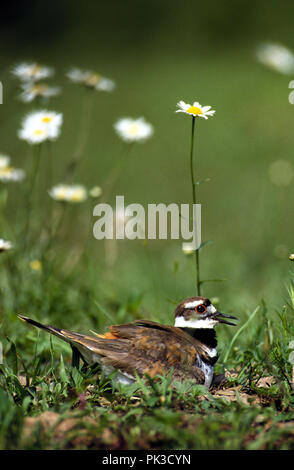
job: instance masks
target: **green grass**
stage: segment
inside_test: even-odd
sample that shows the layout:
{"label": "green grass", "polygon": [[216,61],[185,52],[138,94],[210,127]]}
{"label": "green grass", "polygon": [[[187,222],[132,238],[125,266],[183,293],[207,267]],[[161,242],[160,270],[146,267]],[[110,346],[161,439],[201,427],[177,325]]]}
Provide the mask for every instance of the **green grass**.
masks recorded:
{"label": "green grass", "polygon": [[[201,386],[190,383],[171,382],[171,377],[138,379],[137,383],[129,386],[116,384],[112,377],[104,377],[98,366],[90,368],[84,365],[73,367],[70,362],[71,352],[67,344],[42,332],[31,329],[14,318],[2,330],[4,361],[0,369],[0,448],[19,449],[52,449],[75,448],[120,449],[293,449],[294,415],[294,401],[292,375],[292,366],[289,362],[289,343],[294,337],[293,317],[294,307],[291,298],[287,305],[269,321],[265,304],[260,305],[260,317],[251,321],[255,324],[244,346],[236,341],[225,356],[224,344],[220,343],[221,358],[216,368],[216,373],[223,373],[225,369],[232,371],[223,387],[212,388],[209,392]],[[140,316],[140,302],[130,302],[117,308],[112,306],[103,307],[103,311],[123,321],[131,315]],[[90,311],[80,320],[81,312],[71,311],[71,322],[77,331],[79,323],[84,323],[78,331],[86,331],[85,324],[93,328],[98,326]],[[56,300],[71,299],[72,282],[67,283],[62,282],[62,294],[56,289]],[[60,324],[61,312],[50,315],[50,322]],[[89,293],[81,292],[76,300],[85,301]],[[65,300],[58,308],[68,312],[69,305]]]}

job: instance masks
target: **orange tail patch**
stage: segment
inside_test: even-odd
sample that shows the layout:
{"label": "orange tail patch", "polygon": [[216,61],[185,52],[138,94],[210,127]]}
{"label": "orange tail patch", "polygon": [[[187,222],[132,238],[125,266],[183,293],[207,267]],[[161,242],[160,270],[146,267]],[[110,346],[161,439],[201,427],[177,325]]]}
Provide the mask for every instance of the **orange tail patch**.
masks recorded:
{"label": "orange tail patch", "polygon": [[102,335],[96,333],[96,337],[97,336],[101,338],[108,339],[117,339],[120,337],[110,332],[108,332]]}

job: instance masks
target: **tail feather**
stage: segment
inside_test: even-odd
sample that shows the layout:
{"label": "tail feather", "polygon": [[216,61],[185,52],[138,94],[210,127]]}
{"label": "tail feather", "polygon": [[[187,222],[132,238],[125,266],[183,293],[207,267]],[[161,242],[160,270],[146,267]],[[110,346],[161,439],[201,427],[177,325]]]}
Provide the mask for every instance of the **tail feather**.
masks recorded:
{"label": "tail feather", "polygon": [[111,339],[100,337],[99,335],[93,336],[83,335],[66,330],[57,328],[50,325],[40,323],[27,317],[21,315],[17,315],[20,319],[36,327],[46,331],[54,335],[67,342],[73,346],[76,347],[83,357],[88,363],[99,362],[110,353],[117,357],[125,356],[127,353],[127,340],[123,339]]}
{"label": "tail feather", "polygon": [[61,329],[59,329],[50,325],[44,324],[42,324],[34,320],[22,315],[18,315],[19,318],[24,321],[37,327],[53,334],[65,340],[67,340],[66,339]]}

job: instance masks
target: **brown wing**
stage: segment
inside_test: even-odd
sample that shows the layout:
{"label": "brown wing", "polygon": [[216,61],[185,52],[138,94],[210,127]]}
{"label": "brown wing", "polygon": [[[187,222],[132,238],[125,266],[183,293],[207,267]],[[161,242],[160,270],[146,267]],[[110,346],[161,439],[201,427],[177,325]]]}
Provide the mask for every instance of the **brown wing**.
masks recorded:
{"label": "brown wing", "polygon": [[78,349],[87,362],[91,363],[96,362],[111,366],[134,377],[135,372],[140,376],[147,374],[152,377],[168,373],[173,367],[173,378],[179,380],[192,379],[201,385],[205,380],[204,372],[194,365],[201,345],[189,335],[179,329],[149,321],[138,321],[123,325],[115,325],[110,327],[110,331],[103,335],[92,336],[75,333],[48,325],[44,325],[21,315],[21,319],[47,331],[70,343]]}
{"label": "brown wing", "polygon": [[[197,343],[191,336],[176,328],[149,321],[138,321],[123,325],[115,325],[110,327],[110,331],[100,339],[105,339],[105,348],[113,348],[118,347],[118,350],[106,351],[104,356],[102,362],[132,375],[135,372],[142,376],[147,374],[153,377],[158,374],[162,375],[169,372],[172,367],[174,370],[173,375],[176,379],[181,380],[189,378],[193,379],[199,383],[204,383],[205,378],[203,372],[195,365],[197,354]],[[101,345],[99,350],[102,352]]]}

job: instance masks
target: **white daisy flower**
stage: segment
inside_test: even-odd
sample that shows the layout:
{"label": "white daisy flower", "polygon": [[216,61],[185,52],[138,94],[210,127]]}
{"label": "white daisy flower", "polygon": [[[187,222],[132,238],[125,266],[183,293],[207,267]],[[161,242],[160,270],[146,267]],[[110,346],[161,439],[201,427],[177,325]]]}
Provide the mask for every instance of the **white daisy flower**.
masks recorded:
{"label": "white daisy flower", "polygon": [[78,84],[82,84],[87,80],[88,76],[88,72],[83,71],[77,68],[72,68],[66,75],[71,81]]}
{"label": "white daisy flower", "polygon": [[201,117],[205,119],[209,117],[214,115],[215,111],[211,109],[211,106],[203,106],[198,102],[194,102],[193,105],[185,103],[185,102],[181,100],[176,105],[180,108],[175,112],[183,112],[189,115],[196,117]]}
{"label": "white daisy flower", "polygon": [[4,239],[0,239],[0,253],[11,249],[13,247],[11,242],[9,241],[5,241]]}
{"label": "white daisy flower", "polygon": [[131,118],[123,118],[117,121],[114,125],[114,127],[117,133],[123,140],[128,142],[143,141],[151,137],[153,133],[153,127],[150,123],[146,122],[144,118],[140,118],[136,119]]}
{"label": "white daisy flower", "polygon": [[51,87],[46,84],[26,83],[25,82],[22,86],[23,90],[19,97],[22,101],[27,103],[32,102],[35,98],[39,97],[44,98],[50,98],[50,97],[58,95],[60,92],[60,87]]}
{"label": "white daisy flower", "polygon": [[193,244],[194,243],[183,243],[182,246],[182,250],[185,255],[190,255],[194,253],[195,253],[195,248]]}
{"label": "white daisy flower", "polygon": [[97,186],[93,187],[90,191],[89,189],[89,195],[93,198],[97,198],[101,196],[102,195],[102,191],[101,187]]}
{"label": "white daisy flower", "polygon": [[294,72],[294,53],[284,46],[280,44],[267,43],[259,46],[256,52],[256,56],[259,61],[265,65],[283,74],[290,74]]}
{"label": "white daisy flower", "polygon": [[25,82],[33,82],[50,77],[54,74],[54,69],[50,67],[40,65],[37,63],[21,63],[14,68],[12,72],[16,77]]}
{"label": "white daisy flower", "polygon": [[26,141],[31,144],[39,144],[49,139],[48,130],[45,126],[35,122],[24,122],[22,127],[19,132],[18,135],[19,138]]}
{"label": "white daisy flower", "polygon": [[59,135],[61,126],[63,121],[63,117],[61,113],[57,113],[52,111],[43,110],[41,111],[33,112],[28,115],[24,120],[21,128],[18,135],[20,139],[25,140],[29,143],[35,144],[43,142],[47,140],[52,140],[56,139]]}
{"label": "white daisy flower", "polygon": [[81,185],[72,185],[60,184],[55,186],[49,190],[49,195],[54,199],[58,201],[65,202],[76,203],[83,202],[87,197],[87,191],[85,187]]}
{"label": "white daisy flower", "polygon": [[112,91],[115,87],[115,84],[113,80],[106,78],[102,77],[98,82],[95,87],[96,90],[104,91],[108,91],[108,92]]}
{"label": "white daisy flower", "polygon": [[79,84],[101,91],[112,91],[115,87],[114,81],[104,77],[97,73],[90,71],[83,71],[77,68],[73,68],[67,73],[67,77],[73,82]]}
{"label": "white daisy flower", "polygon": [[0,169],[2,169],[8,166],[9,166],[10,161],[10,157],[6,155],[0,154]]}
{"label": "white daisy flower", "polygon": [[0,182],[5,182],[3,183],[10,182],[18,182],[23,180],[25,176],[25,172],[21,169],[17,169],[13,167],[9,166],[5,166],[7,167],[0,168]]}

